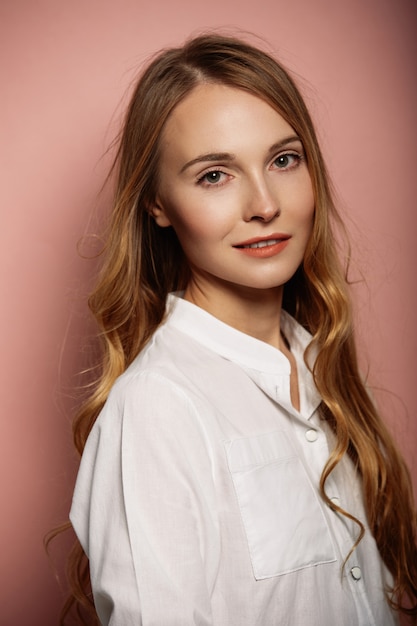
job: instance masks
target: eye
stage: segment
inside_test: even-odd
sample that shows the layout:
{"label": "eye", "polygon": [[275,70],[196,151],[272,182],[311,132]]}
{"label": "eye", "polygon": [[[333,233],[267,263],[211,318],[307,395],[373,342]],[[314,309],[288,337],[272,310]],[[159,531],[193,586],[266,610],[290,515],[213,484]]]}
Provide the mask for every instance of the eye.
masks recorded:
{"label": "eye", "polygon": [[302,156],[297,153],[285,153],[280,155],[274,160],[273,164],[279,169],[292,169],[298,166],[302,160]]}
{"label": "eye", "polygon": [[227,175],[223,172],[219,170],[211,170],[200,176],[197,180],[197,184],[205,186],[214,186],[222,184],[226,180],[224,180]]}

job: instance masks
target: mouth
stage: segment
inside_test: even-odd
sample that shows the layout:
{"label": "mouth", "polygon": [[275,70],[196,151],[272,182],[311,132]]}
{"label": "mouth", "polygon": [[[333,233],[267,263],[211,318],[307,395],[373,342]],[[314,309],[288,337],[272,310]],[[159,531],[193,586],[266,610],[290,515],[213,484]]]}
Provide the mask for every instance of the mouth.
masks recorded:
{"label": "mouth", "polygon": [[241,243],[234,246],[233,247],[240,249],[256,249],[263,248],[276,245],[288,240],[291,237],[288,235],[281,234],[268,238],[260,238],[246,241]]}
{"label": "mouth", "polygon": [[259,238],[255,238],[243,242],[233,246],[240,254],[257,259],[267,259],[280,254],[287,246],[292,235],[278,233],[274,233],[268,237]]}

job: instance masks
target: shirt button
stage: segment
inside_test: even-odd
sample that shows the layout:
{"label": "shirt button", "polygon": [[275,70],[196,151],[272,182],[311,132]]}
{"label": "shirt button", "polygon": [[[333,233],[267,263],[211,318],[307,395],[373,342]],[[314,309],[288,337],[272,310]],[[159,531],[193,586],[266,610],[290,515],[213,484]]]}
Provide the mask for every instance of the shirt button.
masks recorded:
{"label": "shirt button", "polygon": [[352,578],[357,581],[361,579],[362,575],[361,568],[357,566],[354,566],[350,571]]}
{"label": "shirt button", "polygon": [[318,434],[316,430],[312,429],[309,430],[305,432],[305,437],[308,442],[314,442],[317,440],[318,436]]}
{"label": "shirt button", "polygon": [[330,501],[337,506],[340,507],[340,500],[339,498],[335,496],[335,497],[330,498]]}

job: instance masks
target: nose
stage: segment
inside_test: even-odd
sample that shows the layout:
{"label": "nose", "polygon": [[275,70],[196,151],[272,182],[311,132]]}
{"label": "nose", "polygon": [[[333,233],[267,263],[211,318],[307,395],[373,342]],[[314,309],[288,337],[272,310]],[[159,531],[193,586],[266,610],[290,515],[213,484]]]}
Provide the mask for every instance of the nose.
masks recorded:
{"label": "nose", "polygon": [[247,221],[258,220],[267,223],[280,215],[281,211],[277,195],[269,188],[266,180],[263,177],[256,180],[251,181],[250,186],[247,190],[244,219]]}

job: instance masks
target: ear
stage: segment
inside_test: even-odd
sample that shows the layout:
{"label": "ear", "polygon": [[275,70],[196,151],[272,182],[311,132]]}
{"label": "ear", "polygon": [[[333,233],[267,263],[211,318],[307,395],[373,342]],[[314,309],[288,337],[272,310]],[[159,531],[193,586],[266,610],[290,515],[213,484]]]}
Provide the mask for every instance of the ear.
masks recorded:
{"label": "ear", "polygon": [[149,213],[151,214],[158,226],[163,228],[171,226],[171,222],[162,204],[159,199],[156,199],[154,203],[148,208]]}

